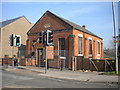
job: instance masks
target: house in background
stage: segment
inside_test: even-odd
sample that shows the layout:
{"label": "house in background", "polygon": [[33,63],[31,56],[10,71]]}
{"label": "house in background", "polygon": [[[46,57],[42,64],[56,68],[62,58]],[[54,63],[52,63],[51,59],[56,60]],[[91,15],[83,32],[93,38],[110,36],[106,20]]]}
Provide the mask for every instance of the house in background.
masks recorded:
{"label": "house in background", "polygon": [[[20,53],[19,51],[19,55],[25,55],[26,46],[27,34],[28,30],[34,25],[28,21],[25,16],[20,16],[22,17],[19,17],[12,19],[1,22],[0,23],[0,58],[3,58],[5,54],[6,55],[9,55],[11,57],[13,54],[13,50],[12,52],[13,46],[12,48],[9,44],[9,38],[11,34],[21,35],[21,47],[19,47]],[[14,55],[18,55],[18,47],[14,47]]]}
{"label": "house in background", "polygon": [[[27,56],[30,57],[34,54],[31,53],[35,52],[34,56],[36,59],[36,63],[39,64],[41,65],[39,66],[44,66],[45,53],[45,49],[47,48],[48,57],[46,58],[53,60],[49,60],[49,67],[54,67],[59,68],[60,66],[60,61],[62,60],[64,63],[64,67],[68,68],[72,68],[72,57],[78,56],[82,57],[87,58],[99,59],[103,57],[103,45],[102,38],[87,30],[84,24],[82,27],[74,23],[60,17],[54,14],[49,11],[46,11],[44,14],[34,25],[28,32],[27,35],[28,35],[27,44]],[[37,38],[39,38],[39,32],[44,31],[46,30],[45,25],[49,25],[50,26],[46,29],[53,31],[53,42],[54,46],[49,46],[47,47],[45,48],[42,43],[41,45],[39,42],[36,42]],[[35,41],[36,43],[33,48],[33,44]],[[53,52],[49,52],[52,51],[53,49]]]}

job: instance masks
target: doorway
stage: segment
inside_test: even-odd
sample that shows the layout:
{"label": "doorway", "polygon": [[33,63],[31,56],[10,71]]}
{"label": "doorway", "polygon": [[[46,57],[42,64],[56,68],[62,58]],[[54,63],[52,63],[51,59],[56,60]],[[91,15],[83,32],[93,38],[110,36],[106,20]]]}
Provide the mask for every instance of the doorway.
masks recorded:
{"label": "doorway", "polygon": [[37,66],[40,67],[44,66],[43,57],[43,48],[38,48],[37,50],[37,54],[38,58],[37,56],[37,63],[38,61]]}

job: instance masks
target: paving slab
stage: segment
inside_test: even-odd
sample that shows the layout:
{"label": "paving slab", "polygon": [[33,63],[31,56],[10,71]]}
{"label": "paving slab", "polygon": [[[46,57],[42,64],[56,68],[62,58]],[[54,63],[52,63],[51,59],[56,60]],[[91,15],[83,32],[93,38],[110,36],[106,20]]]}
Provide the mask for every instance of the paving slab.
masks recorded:
{"label": "paving slab", "polygon": [[20,69],[30,70],[31,71],[40,73],[39,76],[43,76],[55,78],[66,79],[72,80],[83,81],[92,82],[107,83],[113,83],[118,84],[118,76],[116,75],[99,75],[100,72],[85,72],[77,71],[65,70],[67,69],[60,71],[60,69],[56,69],[50,68],[47,70],[47,73],[45,73],[45,68],[41,67],[43,68],[39,67],[27,66],[19,66],[15,68]]}

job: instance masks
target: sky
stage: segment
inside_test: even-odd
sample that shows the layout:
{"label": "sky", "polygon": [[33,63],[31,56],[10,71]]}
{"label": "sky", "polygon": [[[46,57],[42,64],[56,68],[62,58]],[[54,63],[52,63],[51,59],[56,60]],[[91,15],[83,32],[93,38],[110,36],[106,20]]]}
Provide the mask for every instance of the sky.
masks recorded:
{"label": "sky", "polygon": [[[118,24],[119,34],[119,38],[118,39],[120,43],[120,3],[119,1],[118,8]],[[119,43],[118,45],[120,45]]]}
{"label": "sky", "polygon": [[[3,21],[14,18],[21,16],[25,16],[31,23],[36,23],[39,18],[48,10],[57,15],[75,23],[81,26],[84,25],[86,25],[86,29],[87,29],[97,35],[103,38],[103,42],[104,48],[108,48],[111,47],[111,42],[113,35],[113,22],[112,7],[112,3],[110,2],[2,2],[2,18],[0,18],[0,21]],[[116,25],[116,29],[118,33],[118,2],[115,2],[115,7]]]}

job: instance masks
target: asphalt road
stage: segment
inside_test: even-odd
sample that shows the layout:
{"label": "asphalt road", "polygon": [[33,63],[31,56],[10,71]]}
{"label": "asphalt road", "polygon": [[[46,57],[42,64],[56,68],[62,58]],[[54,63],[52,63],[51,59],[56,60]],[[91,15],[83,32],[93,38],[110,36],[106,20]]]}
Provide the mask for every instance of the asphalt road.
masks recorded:
{"label": "asphalt road", "polygon": [[[83,82],[68,80],[58,79],[52,78],[41,76],[40,77],[39,73],[36,73],[32,74],[34,73],[22,72],[23,73],[16,72],[6,71],[2,71],[2,87],[5,88],[118,88],[118,85],[116,84],[99,83],[97,83]],[[0,71],[1,73],[1,69]]]}

